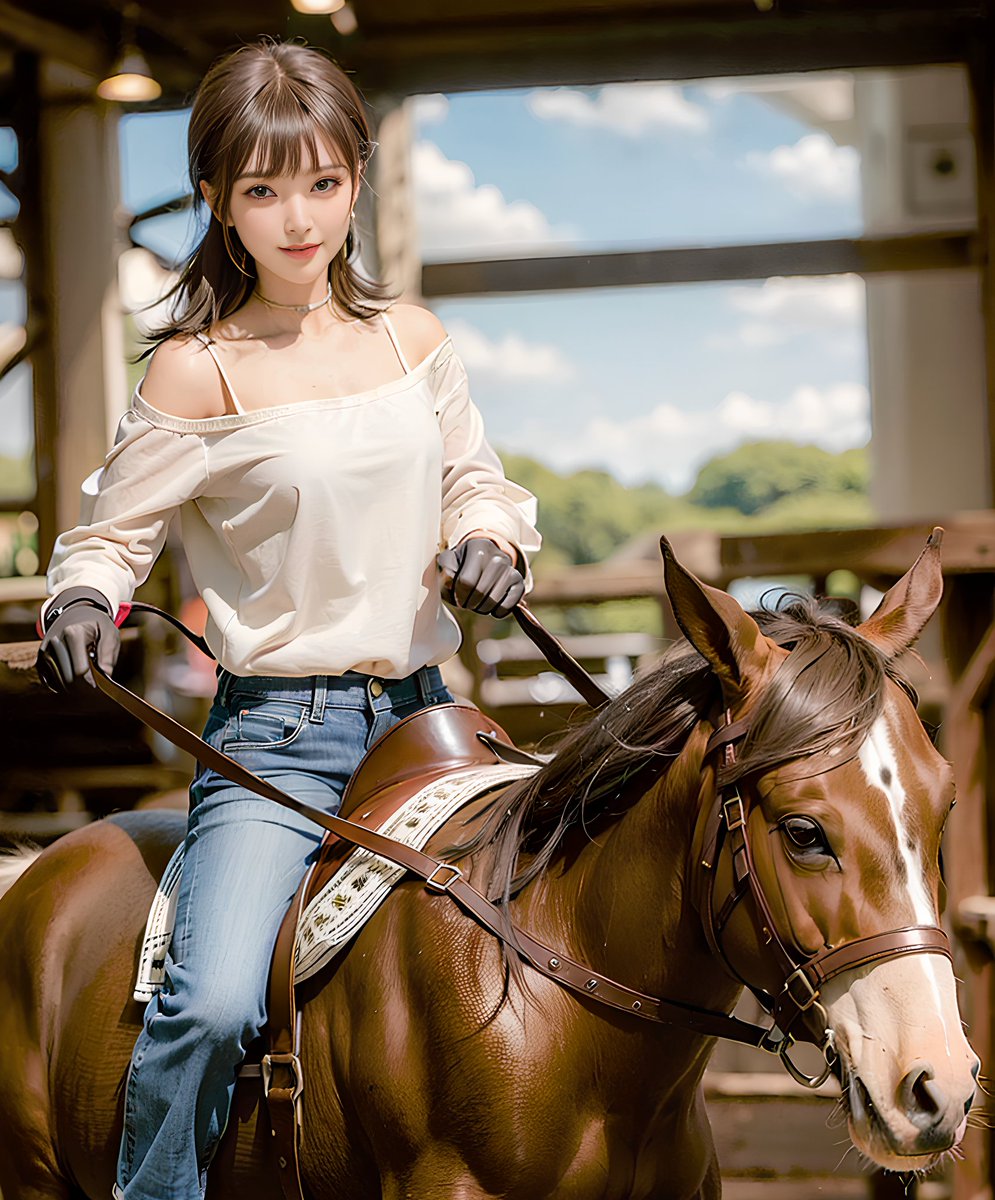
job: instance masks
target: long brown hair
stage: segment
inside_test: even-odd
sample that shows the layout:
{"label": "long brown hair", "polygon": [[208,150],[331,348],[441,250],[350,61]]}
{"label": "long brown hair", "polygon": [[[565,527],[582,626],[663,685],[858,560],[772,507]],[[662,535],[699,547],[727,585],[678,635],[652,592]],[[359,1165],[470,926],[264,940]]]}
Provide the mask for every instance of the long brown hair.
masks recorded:
{"label": "long brown hair", "polygon": [[[249,298],[256,281],[255,265],[235,231],[214,213],[227,214],[234,185],[258,147],[260,175],[296,174],[302,167],[302,147],[310,154],[312,168],[319,166],[318,138],[327,141],[340,152],[354,185],[360,182],[374,148],[362,98],[345,73],[320,51],[300,44],[263,39],[239,48],[213,64],[194,97],[188,136],[189,169],[196,207],[204,204],[200,184],[204,180],[212,191],[213,209],[204,237],[183,266],[178,282],[167,295],[175,300],[169,322],[149,334],[152,344],[146,354],[169,337],[203,331],[238,309]],[[386,288],[364,277],[353,264],[358,242],[351,227],[342,251],[329,266],[329,281],[336,307],[361,320],[374,316],[391,297]]]}

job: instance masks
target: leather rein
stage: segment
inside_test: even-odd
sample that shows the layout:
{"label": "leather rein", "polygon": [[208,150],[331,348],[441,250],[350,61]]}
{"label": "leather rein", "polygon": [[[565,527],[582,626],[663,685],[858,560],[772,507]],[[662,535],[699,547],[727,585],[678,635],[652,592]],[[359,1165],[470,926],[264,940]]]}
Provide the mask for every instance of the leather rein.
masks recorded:
{"label": "leather rein", "polygon": [[[379,833],[312,807],[251,772],[102,671],[91,652],[92,675],[98,688],[146,725],[230,781],[294,811],[337,836],[403,868],[421,880],[428,890],[447,896],[542,975],[581,996],[659,1024],[683,1026],[700,1035],[751,1045],[779,1056],[788,1072],[804,1086],[817,1087],[827,1079],[833,1062],[832,1033],[818,995],[827,982],[846,970],[912,953],[951,953],[947,935],[937,926],[914,926],[864,937],[810,955],[786,943],[777,930],[755,868],[747,834],[747,810],[737,785],[722,782],[735,760],[735,743],[748,733],[748,721],[732,721],[730,713],[708,741],[706,759],[719,752],[723,761],[716,768],[715,797],[706,819],[704,852],[700,862],[699,910],[709,945],[734,977],[740,979],[722,949],[722,932],[735,906],[749,894],[760,944],[771,947],[785,979],[782,991],[774,998],[743,980],[774,1020],[769,1027],[751,1023],[725,1013],[644,993],[617,982],[541,942],[513,922],[506,911],[472,886],[459,868]],[[601,707],[610,698],[522,603],[513,610],[520,626],[593,708]],[[798,1038],[815,1042],[827,1057],[826,1070],[816,1078],[802,1073],[787,1054]],[[726,838],[733,857],[734,888],[715,917],[713,891],[716,864]],[[205,642],[170,614],[150,605],[133,603],[128,610],[153,613],[169,621],[197,647],[213,657]],[[809,1028],[812,1016],[817,1016],[820,1028]]]}

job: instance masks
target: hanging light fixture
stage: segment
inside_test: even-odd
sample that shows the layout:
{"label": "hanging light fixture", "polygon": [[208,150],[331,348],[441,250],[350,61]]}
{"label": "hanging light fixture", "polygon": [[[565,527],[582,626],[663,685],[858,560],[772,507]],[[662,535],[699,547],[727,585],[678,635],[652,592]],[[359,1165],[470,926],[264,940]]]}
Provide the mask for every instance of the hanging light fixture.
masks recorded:
{"label": "hanging light fixture", "polygon": [[339,34],[343,36],[350,36],[355,33],[358,28],[358,21],[354,10],[348,0],[344,0],[340,7],[330,17],[331,23]]}
{"label": "hanging light fixture", "polygon": [[121,49],[107,77],[102,80],[97,88],[97,94],[103,99],[115,102],[147,102],[158,98],[161,94],[161,86],[154,78],[145,57],[134,43],[134,32],[139,11],[137,5],[129,4],[125,7],[122,18]]}
{"label": "hanging light fixture", "polygon": [[300,13],[312,15],[322,15],[331,14],[338,11],[344,7],[346,0],[291,0],[292,7]]}

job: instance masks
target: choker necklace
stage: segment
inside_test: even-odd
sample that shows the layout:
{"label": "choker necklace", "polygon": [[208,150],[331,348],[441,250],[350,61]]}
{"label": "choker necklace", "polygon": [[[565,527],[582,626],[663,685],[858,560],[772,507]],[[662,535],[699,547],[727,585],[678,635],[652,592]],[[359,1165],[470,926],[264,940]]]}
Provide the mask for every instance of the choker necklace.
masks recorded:
{"label": "choker necklace", "polygon": [[310,304],[300,305],[286,304],[275,302],[265,297],[257,289],[253,294],[265,305],[274,309],[293,311],[301,315],[305,315],[322,307],[329,303],[332,298],[332,287],[330,282],[325,296],[320,300]]}

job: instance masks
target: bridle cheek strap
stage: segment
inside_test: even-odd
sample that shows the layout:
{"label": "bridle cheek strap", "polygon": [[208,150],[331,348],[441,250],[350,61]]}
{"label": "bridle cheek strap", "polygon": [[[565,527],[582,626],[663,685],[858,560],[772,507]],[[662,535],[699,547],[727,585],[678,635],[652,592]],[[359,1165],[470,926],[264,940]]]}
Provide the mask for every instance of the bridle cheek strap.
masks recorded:
{"label": "bridle cheek strap", "polygon": [[[916,925],[869,935],[811,954],[781,936],[758,877],[748,835],[749,808],[742,799],[734,777],[735,745],[749,731],[749,718],[734,721],[727,710],[724,723],[718,726],[706,743],[706,760],[717,751],[715,800],[705,820],[700,857],[693,874],[700,882],[697,889],[698,907],[708,942],[733,975],[748,987],[773,1016],[776,1027],[788,1041],[809,1040],[827,1050],[831,1038],[827,1018],[819,999],[825,984],[847,971],[911,954],[938,953],[952,959],[949,938],[939,926]],[[724,928],[736,905],[748,895],[759,944],[771,950],[785,979],[781,990],[773,1000],[738,974],[722,947]],[[726,841],[732,857],[733,887],[715,915],[714,881],[719,856]],[[814,1018],[821,1028],[811,1028],[809,1018]]]}

